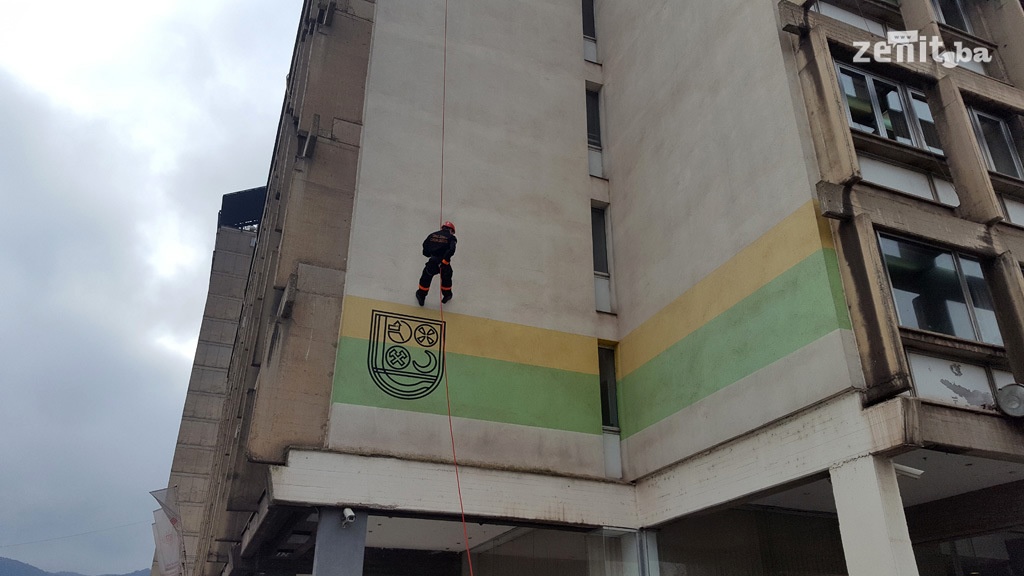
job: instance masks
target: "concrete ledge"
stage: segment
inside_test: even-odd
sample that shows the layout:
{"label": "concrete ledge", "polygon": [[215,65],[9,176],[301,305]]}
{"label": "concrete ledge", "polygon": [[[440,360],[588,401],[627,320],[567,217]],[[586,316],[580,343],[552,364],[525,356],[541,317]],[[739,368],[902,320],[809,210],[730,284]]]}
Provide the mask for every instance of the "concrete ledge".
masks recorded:
{"label": "concrete ledge", "polygon": [[[453,421],[460,464],[604,479],[603,443],[600,435],[455,417]],[[346,452],[444,462],[452,461],[450,434],[447,416],[349,404],[333,403],[331,410],[328,437],[328,449]]]}
{"label": "concrete ledge", "polygon": [[[825,473],[833,467],[869,455],[890,456],[913,447],[929,446],[1024,462],[1024,432],[1019,421],[923,403],[916,399],[901,397],[863,409],[860,394],[852,391],[639,480],[634,484],[459,466],[466,514],[479,520],[511,519],[544,523],[631,528],[650,527],[697,512],[742,501],[801,480]],[[453,466],[447,464],[304,450],[290,450],[285,466],[270,466],[272,506],[347,506],[425,514],[456,515],[459,511]]]}
{"label": "concrete ledge", "polygon": [[[429,514],[458,515],[460,510],[453,465],[323,452],[293,450],[288,453],[287,466],[270,466],[271,492],[274,504],[345,506],[375,510],[393,510]],[[634,488],[626,484],[459,466],[466,515],[473,518],[494,520],[513,518],[560,524],[638,528]]]}
{"label": "concrete ledge", "polygon": [[961,454],[983,457],[992,457],[1004,460],[1008,459],[1024,462],[1024,420],[1010,418],[996,414],[987,414],[913,400],[917,407],[920,425],[919,440],[926,446],[932,446]]}

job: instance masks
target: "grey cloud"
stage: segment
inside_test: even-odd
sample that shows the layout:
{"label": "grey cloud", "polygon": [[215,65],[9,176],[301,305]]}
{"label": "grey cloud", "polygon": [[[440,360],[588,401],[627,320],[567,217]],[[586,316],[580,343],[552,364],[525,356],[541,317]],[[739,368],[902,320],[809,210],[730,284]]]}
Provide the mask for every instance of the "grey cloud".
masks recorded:
{"label": "grey cloud", "polygon": [[[8,76],[0,76],[0,109],[20,111],[4,123],[5,138],[0,144],[0,184],[11,219],[0,231],[0,267],[11,282],[4,282],[6,306],[0,307],[0,378],[4,399],[0,406],[0,420],[6,440],[0,447],[0,545],[47,538],[146,519],[147,495],[139,489],[165,480],[181,400],[173,393],[189,372],[166,355],[145,346],[138,334],[146,327],[132,321],[130,310],[146,306],[130,293],[146,268],[125,253],[133,233],[133,207],[118,186],[127,187],[146,181],[130,152],[116,148],[116,134],[100,122],[85,122],[47,106],[44,98],[16,86]],[[111,535],[0,549],[0,553],[48,569],[100,570],[105,563],[118,571],[138,568],[147,562],[131,529]],[[143,321],[155,311],[145,310],[138,320]],[[146,535],[145,524],[133,529]]]}
{"label": "grey cloud", "polygon": [[[138,82],[167,82],[150,90],[163,90],[185,100],[190,114],[170,118],[186,136],[185,147],[169,151],[175,162],[165,170],[155,172],[149,152],[125,137],[125,119],[142,113],[128,109],[118,117],[84,119],[21,85],[0,68],[0,189],[6,222],[0,229],[0,272],[4,305],[0,307],[0,448],[0,554],[52,571],[69,570],[92,574],[121,573],[148,567],[151,557],[150,511],[156,507],[147,492],[166,484],[190,363],[152,344],[156,327],[182,338],[198,333],[220,194],[265,183],[300,1],[264,0],[245,4],[227,1],[215,22],[172,22],[136,53],[134,63],[107,74],[138,74]],[[140,240],[140,226],[152,232],[171,219],[181,222],[201,255],[199,262],[168,279],[155,278]],[[14,543],[45,539],[135,522],[133,526],[39,544],[3,547]],[[160,48],[165,34],[179,39]]]}

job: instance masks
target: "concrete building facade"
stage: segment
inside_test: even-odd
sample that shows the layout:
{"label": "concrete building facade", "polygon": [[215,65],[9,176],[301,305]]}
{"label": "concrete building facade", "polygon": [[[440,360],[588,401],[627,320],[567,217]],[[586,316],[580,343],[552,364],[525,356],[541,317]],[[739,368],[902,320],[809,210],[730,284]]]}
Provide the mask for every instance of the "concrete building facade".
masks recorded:
{"label": "concrete building facade", "polygon": [[[226,389],[197,536],[194,574],[636,574],[1024,574],[1024,426],[1013,414],[1024,376],[1024,90],[1024,12],[1018,0],[888,0],[657,2],[622,0],[377,0],[305,1],[259,231],[227,374]],[[436,284],[424,308],[414,302],[422,239],[444,220],[455,221],[460,244],[453,259],[455,299],[440,309]],[[959,63],[894,56],[886,33],[910,30],[973,55]]]}
{"label": "concrete building facade", "polygon": [[[180,516],[181,562],[191,570],[195,567],[200,530],[209,500],[209,491],[217,459],[217,434],[226,407],[228,372],[257,237],[256,232],[265,200],[266,189],[261,187],[223,195],[219,213],[207,297],[199,333],[195,358],[185,399],[168,485],[174,487],[172,500],[176,502]],[[158,562],[154,560],[153,572],[158,573]]]}

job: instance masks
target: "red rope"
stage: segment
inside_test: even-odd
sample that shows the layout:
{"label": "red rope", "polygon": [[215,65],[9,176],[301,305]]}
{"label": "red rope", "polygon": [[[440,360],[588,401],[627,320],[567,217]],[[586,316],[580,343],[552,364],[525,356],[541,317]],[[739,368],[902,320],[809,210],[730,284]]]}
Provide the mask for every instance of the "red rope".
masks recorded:
{"label": "red rope", "polygon": [[[445,374],[445,386],[448,416],[454,467],[458,493],[462,525],[463,529],[465,546],[469,571],[470,576],[474,576],[471,554],[468,539],[468,532],[461,489],[460,477],[455,444],[450,397],[450,390],[446,362],[446,344],[442,339],[442,356],[444,359],[442,363],[442,368]],[[443,307],[443,303],[441,306],[441,321],[444,322]]]}
{"label": "red rope", "polygon": [[[467,560],[470,576],[474,576],[464,505],[461,490],[461,485],[454,433],[446,356],[446,336],[442,341],[442,369],[444,373],[447,411],[456,481]],[[439,226],[443,223],[443,204],[445,165],[446,91],[447,59],[448,5],[448,0],[444,1],[443,65],[442,84],[441,151]],[[440,321],[444,324],[443,297],[444,290],[439,290],[440,301]]]}
{"label": "red rope", "polygon": [[441,146],[441,158],[440,191],[439,227],[441,227],[443,220],[443,200],[445,167],[445,131],[446,125],[445,121],[446,111],[446,83],[447,61],[447,40],[448,18],[448,0],[445,0],[444,7],[443,60],[442,89]]}

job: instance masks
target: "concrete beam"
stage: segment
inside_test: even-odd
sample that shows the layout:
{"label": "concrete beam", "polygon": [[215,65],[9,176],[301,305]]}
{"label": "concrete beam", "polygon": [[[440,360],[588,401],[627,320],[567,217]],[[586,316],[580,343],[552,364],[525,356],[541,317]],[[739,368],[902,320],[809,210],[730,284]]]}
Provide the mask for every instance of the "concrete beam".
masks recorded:
{"label": "concrete beam", "polygon": [[997,230],[999,241],[1014,257],[1021,265],[1024,265],[1024,229],[1018,227],[1005,224],[999,224],[994,228]]}
{"label": "concrete beam", "polygon": [[[954,246],[963,251],[986,257],[994,257],[998,255],[990,228],[982,224],[956,217],[951,209],[880,189],[864,183],[855,185],[848,191],[836,186],[819,184],[818,191],[822,205],[840,206],[840,218],[848,218],[858,214],[868,217],[874,225],[908,236],[918,238],[931,243]],[[1014,234],[1007,228],[1010,235]]]}
{"label": "concrete beam", "polygon": [[[741,502],[801,480],[813,478],[852,459],[894,454],[912,447],[930,447],[981,456],[1024,461],[1024,430],[1006,418],[925,403],[913,398],[900,397],[863,409],[860,394],[848,393],[765,427],[753,433],[693,457],[630,484],[469,467],[460,468],[466,515],[478,521],[524,520],[552,524],[638,528],[655,526],[690,514]],[[401,510],[407,513],[450,516],[460,513],[452,465],[317,451],[290,450],[286,466],[270,466],[272,506],[348,506],[370,510]]]}
{"label": "concrete beam", "polygon": [[919,576],[910,538],[895,470],[889,459],[872,456],[865,456],[834,466],[830,472],[845,557],[849,576],[875,576],[881,574],[893,576]]}
{"label": "concrete beam", "polygon": [[947,451],[974,456],[1024,462],[1024,428],[1021,421],[996,414],[986,414],[907,399],[918,404],[918,414],[919,430],[917,434],[919,445],[934,447]]}
{"label": "concrete beam", "polygon": [[[460,511],[452,465],[347,454],[290,450],[287,466],[271,466],[271,479],[274,504],[315,505],[347,505],[354,508],[386,510],[397,509],[412,513],[458,515]],[[560,524],[638,528],[634,488],[627,484],[460,466],[460,475],[466,515],[473,518],[497,520],[515,518]]]}

